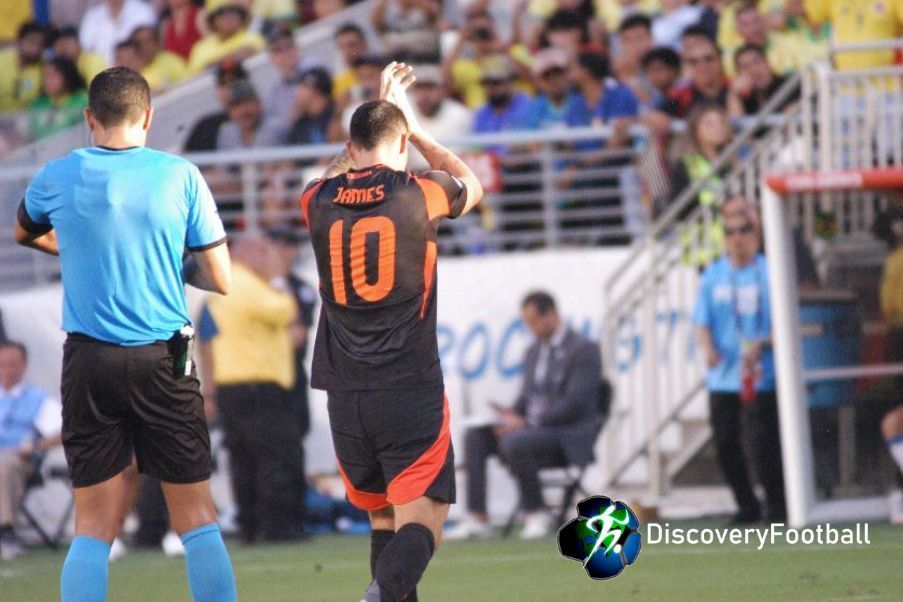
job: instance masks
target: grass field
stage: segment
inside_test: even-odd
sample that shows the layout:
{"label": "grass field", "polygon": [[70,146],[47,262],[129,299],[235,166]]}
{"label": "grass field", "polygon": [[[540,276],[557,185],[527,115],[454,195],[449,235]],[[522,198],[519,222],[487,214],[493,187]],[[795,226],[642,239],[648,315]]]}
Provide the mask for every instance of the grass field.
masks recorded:
{"label": "grass field", "polygon": [[[903,527],[871,524],[871,545],[810,547],[779,544],[756,551],[754,547],[721,545],[703,546],[647,545],[645,541],[637,563],[613,580],[594,582],[587,578],[577,563],[559,557],[554,539],[526,542],[498,539],[481,542],[452,542],[444,545],[432,563],[419,589],[423,601],[547,601],[618,600],[785,600],[903,600]],[[330,601],[357,602],[369,578],[367,537],[327,536],[302,545],[244,547],[233,542],[229,546],[236,569],[241,601]],[[153,552],[132,552],[111,566],[109,601],[164,602],[189,600],[182,561]],[[0,602],[32,602],[58,599],[58,572],[65,553],[36,550],[22,558],[0,564]],[[710,522],[672,523],[672,527],[716,527],[722,525]]]}

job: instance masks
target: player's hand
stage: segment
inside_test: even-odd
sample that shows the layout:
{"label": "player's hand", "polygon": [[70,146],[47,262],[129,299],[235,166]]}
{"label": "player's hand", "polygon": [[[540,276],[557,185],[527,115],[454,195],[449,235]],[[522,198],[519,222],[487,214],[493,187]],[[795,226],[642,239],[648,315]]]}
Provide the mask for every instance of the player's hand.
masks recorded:
{"label": "player's hand", "polygon": [[380,98],[397,106],[404,115],[412,134],[415,135],[419,133],[420,129],[416,114],[406,94],[406,90],[416,79],[411,66],[393,61],[381,73]]}
{"label": "player's hand", "polygon": [[510,408],[498,411],[499,425],[493,429],[494,434],[499,437],[516,432],[523,429],[526,425],[525,419]]}

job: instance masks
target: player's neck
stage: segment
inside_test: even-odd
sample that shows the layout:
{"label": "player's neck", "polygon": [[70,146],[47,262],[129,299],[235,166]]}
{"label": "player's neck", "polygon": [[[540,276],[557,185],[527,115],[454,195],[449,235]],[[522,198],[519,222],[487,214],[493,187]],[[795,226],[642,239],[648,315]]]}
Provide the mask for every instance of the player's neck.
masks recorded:
{"label": "player's neck", "polygon": [[146,134],[142,129],[142,132],[135,132],[133,128],[113,128],[106,130],[94,132],[94,142],[96,146],[112,149],[123,149],[146,146]]}
{"label": "player's neck", "polygon": [[395,170],[392,159],[389,154],[378,149],[374,149],[371,151],[359,151],[353,159],[352,166],[354,170],[362,170],[379,165],[384,165]]}

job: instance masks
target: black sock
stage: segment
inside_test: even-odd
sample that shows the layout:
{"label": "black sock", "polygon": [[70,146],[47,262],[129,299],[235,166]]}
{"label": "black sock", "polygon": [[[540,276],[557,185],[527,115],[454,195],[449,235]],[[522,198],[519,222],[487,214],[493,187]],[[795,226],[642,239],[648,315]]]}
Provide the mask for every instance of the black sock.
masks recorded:
{"label": "black sock", "polygon": [[432,556],[435,544],[432,532],[423,525],[410,522],[398,530],[379,558],[376,569],[376,576],[383,602],[402,602],[413,593]]}
{"label": "black sock", "polygon": [[370,560],[371,576],[374,580],[376,577],[376,572],[377,562],[383,551],[395,535],[395,531],[378,529],[376,530],[371,530],[371,547]]}

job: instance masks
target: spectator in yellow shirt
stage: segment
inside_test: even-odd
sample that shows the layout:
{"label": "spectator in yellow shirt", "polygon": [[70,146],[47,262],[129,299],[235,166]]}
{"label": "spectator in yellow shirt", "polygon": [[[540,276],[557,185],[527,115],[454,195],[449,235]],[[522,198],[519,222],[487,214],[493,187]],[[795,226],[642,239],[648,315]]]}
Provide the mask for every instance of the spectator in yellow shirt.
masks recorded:
{"label": "spectator in yellow shirt", "polygon": [[75,63],[81,75],[88,85],[96,75],[107,68],[106,60],[101,55],[83,50],[80,43],[77,26],[66,26],[58,31],[52,46],[54,55],[67,58]]}
{"label": "spectator in yellow shirt", "polygon": [[141,73],[148,82],[153,93],[175,85],[188,77],[188,69],[186,63],[179,55],[162,49],[159,33],[156,28],[144,26],[137,29],[133,32],[131,38],[134,43],[140,59],[144,65]]}
{"label": "spectator in yellow shirt", "polygon": [[[736,27],[736,11],[743,6],[747,0],[713,0],[710,4],[719,15],[717,34],[717,41],[726,56],[732,56],[734,51],[744,43],[743,39]],[[756,4],[767,20],[769,29],[774,30],[780,28],[780,23],[784,21],[785,0],[748,0]]]}
{"label": "spectator in yellow shirt", "polygon": [[45,28],[36,22],[28,22],[20,27],[15,45],[0,51],[0,113],[14,113],[23,109],[41,93],[41,57],[47,38]]}
{"label": "spectator in yellow shirt", "polygon": [[796,64],[800,68],[807,66],[818,60],[828,58],[831,32],[831,24],[826,21],[822,23],[813,25],[807,17],[803,0],[787,0],[786,4],[784,25],[781,30],[774,33],[775,43],[781,47],[780,56],[792,57]]}
{"label": "spectator in yellow shirt", "polygon": [[486,96],[482,81],[485,64],[493,64],[499,54],[508,55],[520,77],[518,88],[525,91],[532,91],[530,84],[530,67],[532,59],[526,47],[520,44],[508,45],[498,35],[492,15],[486,10],[477,10],[469,13],[457,45],[445,60],[443,66],[443,79],[451,83],[451,88],[464,104],[474,110],[486,104]]}
{"label": "spectator in yellow shirt", "polygon": [[344,63],[344,68],[334,78],[333,94],[336,101],[344,104],[348,101],[347,97],[352,88],[359,83],[353,66],[356,60],[369,52],[367,39],[362,29],[356,24],[349,22],[339,26],[334,35],[334,40]]}
{"label": "spectator in yellow shirt", "polygon": [[[764,49],[770,65],[777,73],[782,74],[796,69],[796,65],[792,61],[792,57],[779,57],[780,45],[775,43],[774,35],[768,29],[768,24],[764,15],[755,1],[746,1],[739,6],[734,14],[736,30],[739,34],[743,45],[753,45]],[[734,61],[734,52],[724,53],[725,72],[732,77],[736,73]]]}
{"label": "spectator in yellow shirt", "polygon": [[208,25],[211,31],[193,46],[188,66],[191,73],[197,73],[227,58],[237,61],[241,61],[265,48],[265,41],[260,34],[248,31],[249,13],[245,8],[234,4],[228,4],[217,8],[208,15]]}
{"label": "spectator in yellow shirt", "polygon": [[[835,41],[839,44],[865,43],[896,38],[903,34],[903,0],[805,0],[806,11],[813,25],[819,25],[827,22],[832,25]],[[834,56],[837,68],[844,70],[887,66],[892,64],[894,59],[894,51],[890,49],[869,51],[839,53]]]}
{"label": "spectator in yellow shirt", "polygon": [[217,332],[212,341],[213,374],[217,389],[217,402],[225,435],[225,445],[230,449],[230,470],[241,536],[244,542],[294,540],[300,536],[303,482],[301,446],[302,434],[293,389],[296,381],[295,360],[292,329],[299,319],[296,301],[287,284],[285,260],[272,242],[244,237],[236,241],[233,248],[233,292],[227,296],[211,296],[208,307]]}
{"label": "spectator in yellow shirt", "polygon": [[2,11],[3,19],[0,19],[0,45],[6,44],[15,41],[18,31],[22,25],[33,19],[32,3],[30,1],[14,0],[4,0],[0,2],[0,11]]}

